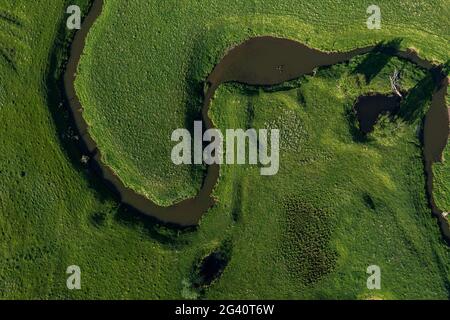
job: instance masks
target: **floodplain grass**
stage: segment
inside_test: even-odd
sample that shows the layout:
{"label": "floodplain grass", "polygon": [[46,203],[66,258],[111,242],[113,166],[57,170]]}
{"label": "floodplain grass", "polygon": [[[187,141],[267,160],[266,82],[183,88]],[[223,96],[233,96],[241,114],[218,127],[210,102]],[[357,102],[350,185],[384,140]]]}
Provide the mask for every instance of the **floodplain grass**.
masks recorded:
{"label": "floodplain grass", "polygon": [[367,3],[363,1],[352,2],[344,1],[283,1],[261,0],[249,2],[237,1],[196,1],[182,2],[170,0],[163,3],[155,2],[106,0],[102,15],[90,33],[85,52],[80,64],[76,87],[85,110],[84,115],[91,127],[90,131],[103,153],[105,163],[113,169],[127,186],[148,197],[158,204],[166,206],[195,195],[200,188],[204,169],[177,166],[166,160],[170,156],[171,146],[167,142],[173,130],[179,128],[192,127],[193,119],[200,119],[199,111],[202,103],[203,82],[227,49],[255,35],[271,35],[290,38],[322,50],[348,50],[398,38],[402,39],[401,48],[415,48],[425,58],[441,62],[447,60],[449,50],[448,17],[450,13],[444,1],[379,1],[383,16],[382,29],[375,31],[366,29]]}
{"label": "floodplain grass", "polygon": [[447,145],[444,151],[442,161],[442,162],[433,164],[434,184],[434,193],[433,195],[436,202],[437,207],[441,210],[445,212],[450,212],[450,156],[450,145]]}
{"label": "floodplain grass", "polygon": [[[17,71],[0,62],[0,142],[0,264],[0,299],[53,299],[114,298],[132,299],[153,298],[170,298],[178,295],[181,280],[172,280],[170,275],[179,272],[176,261],[183,260],[172,248],[172,244],[155,239],[165,239],[165,231],[153,222],[141,222],[141,218],[133,218],[136,213],[128,212],[120,206],[115,197],[80,163],[81,155],[73,126],[69,119],[69,110],[63,106],[62,92],[57,89],[57,78],[61,78],[66,52],[64,48],[71,36],[65,29],[65,10],[70,1],[6,1],[0,5],[16,16],[26,17],[22,38],[16,41],[1,42],[2,46],[13,47],[19,52],[22,47],[29,48],[16,55]],[[83,291],[69,291],[66,286],[66,268],[74,264],[81,266]],[[70,3],[80,5],[84,13],[88,8],[89,1],[77,0]],[[101,225],[93,222],[99,214],[104,217]]]}
{"label": "floodplain grass", "polygon": [[[436,221],[431,218],[425,195],[421,152],[414,126],[404,124],[400,136],[387,139],[379,127],[368,143],[356,142],[350,130],[355,123],[348,113],[356,97],[369,91],[386,93],[390,90],[386,76],[405,62],[393,58],[368,85],[351,74],[359,60],[322,70],[317,76],[290,83],[290,90],[272,90],[226,85],[219,90],[210,112],[218,127],[246,127],[250,121],[256,127],[283,126],[286,138],[280,175],[268,180],[260,176],[258,168],[246,166],[223,166],[216,192],[218,204],[204,216],[198,228],[179,230],[158,223],[122,206],[100,180],[82,164],[75,132],[57,86],[62,73],[70,36],[65,29],[64,12],[70,1],[54,0],[39,1],[5,0],[1,7],[24,21],[18,42],[2,39],[1,46],[16,48],[17,72],[0,62],[0,299],[154,299],[199,298],[191,283],[195,263],[230,240],[233,249],[223,275],[202,293],[204,298],[365,298],[374,294],[365,288],[367,265],[377,263],[382,267],[383,290],[375,295],[385,298],[426,298],[447,299],[449,295],[449,249],[442,243]],[[151,162],[147,156],[136,154],[136,161],[156,166],[156,177],[143,187],[166,204],[195,192],[203,171],[179,173],[170,172],[170,155],[163,157],[167,145],[146,143],[134,133],[152,134],[154,128],[182,126],[194,118],[201,104],[202,81],[227,48],[249,36],[267,33],[294,38],[323,49],[346,49],[404,35],[403,46],[415,45],[428,58],[445,61],[449,52],[446,29],[448,12],[445,2],[417,1],[383,1],[388,29],[373,34],[364,29],[364,18],[359,25],[359,6],[364,13],[366,4],[350,4],[346,1],[334,2],[262,1],[225,3],[212,1],[205,11],[205,1],[195,1],[179,6],[180,1],[124,2],[107,0],[104,14],[93,29],[82,67],[79,87],[93,113],[104,100],[110,104],[112,116],[120,110],[120,117],[108,119],[118,125],[98,128],[99,135],[120,141],[116,135],[123,128],[126,139],[137,139],[133,148],[142,144],[168,162]],[[287,194],[330,214],[332,228],[326,252],[337,252],[336,266],[313,285],[307,285],[301,273],[292,272],[295,240],[284,233],[288,215],[282,204]],[[66,287],[66,267],[74,264],[81,266],[82,291],[69,291]],[[143,74],[148,77],[138,92],[124,92],[123,100],[107,96],[123,84],[131,88]],[[425,73],[406,64],[404,84],[410,89]],[[151,113],[144,113],[151,121],[137,117],[149,97],[156,99]],[[73,0],[69,4],[79,4],[86,13],[88,0]],[[167,171],[172,180],[158,175],[161,169]],[[155,181],[163,185],[156,191],[152,188]],[[336,42],[336,29],[344,40]],[[185,194],[178,188],[190,184]],[[158,138],[166,136],[161,128]],[[196,20],[200,28],[190,24]]]}
{"label": "floodplain grass", "polygon": [[[425,190],[421,145],[417,129],[421,121],[421,112],[412,122],[405,122],[399,117],[388,117],[376,125],[374,132],[363,142],[355,138],[350,128],[359,126],[354,119],[350,122],[348,116],[358,96],[373,92],[390,93],[388,75],[401,66],[404,71],[405,90],[410,90],[428,74],[401,59],[391,58],[369,84],[357,81],[359,76],[353,73],[365,58],[359,57],[348,63],[321,70],[313,77],[306,77],[277,88],[257,88],[228,84],[220,88],[211,107],[210,116],[219,128],[245,128],[251,115],[251,125],[257,128],[281,122],[281,150],[279,175],[270,178],[258,176],[257,169],[250,166],[222,166],[220,181],[215,193],[220,202],[204,219],[216,214],[227,214],[233,222],[233,255],[222,276],[205,295],[210,298],[289,298],[364,299],[374,297],[386,299],[428,298],[435,299],[448,299],[449,263],[449,249],[443,242],[438,228],[429,208]],[[382,271],[382,290],[374,292],[366,288],[367,267],[374,264],[380,266]],[[402,103],[401,108],[409,108],[411,104]],[[391,134],[392,126],[396,127],[396,134]],[[237,211],[239,218],[233,219]]]}
{"label": "floodplain grass", "polygon": [[[433,178],[434,190],[433,194],[437,207],[444,212],[449,213],[450,211],[450,149],[450,140],[443,152],[441,162],[435,163],[433,165]],[[449,112],[449,118],[450,116],[450,88],[448,88],[447,91],[446,101]],[[448,61],[446,71],[449,72]],[[449,130],[450,133],[450,127]]]}
{"label": "floodplain grass", "polygon": [[[17,52],[15,51],[21,47],[19,39],[18,34],[22,29],[23,25],[20,19],[16,16],[10,13],[10,11],[0,7],[0,24],[1,28],[0,37],[0,61],[5,64],[11,68],[15,71],[17,71],[17,67],[15,59]],[[12,43],[15,46],[11,46]]]}

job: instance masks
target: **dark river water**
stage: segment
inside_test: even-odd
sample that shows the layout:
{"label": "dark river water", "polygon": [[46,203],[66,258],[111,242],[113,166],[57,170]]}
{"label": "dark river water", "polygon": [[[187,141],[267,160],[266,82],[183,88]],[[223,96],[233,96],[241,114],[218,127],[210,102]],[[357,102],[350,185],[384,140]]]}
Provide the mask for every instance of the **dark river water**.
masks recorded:
{"label": "dark river water", "polygon": [[[313,73],[316,68],[332,65],[348,61],[354,57],[372,51],[375,47],[360,48],[349,52],[339,53],[326,53],[308,47],[295,41],[265,36],[250,39],[231,49],[216,66],[207,79],[208,89],[205,95],[202,114],[206,129],[214,128],[208,114],[209,106],[216,90],[222,84],[228,82],[237,82],[250,85],[275,85]],[[200,191],[194,198],[188,199],[168,207],[160,207],[147,198],[126,187],[110,168],[103,164],[101,153],[96,144],[90,136],[88,130],[88,126],[82,115],[82,106],[75,92],[74,83],[78,64],[85,45],[85,40],[90,28],[101,13],[103,4],[103,0],[96,0],[83,23],[81,30],[77,32],[72,45],[70,57],[64,78],[65,87],[67,98],[80,134],[89,154],[94,161],[93,164],[105,180],[120,196],[122,202],[145,214],[165,222],[184,226],[197,225],[201,217],[215,202],[211,195],[219,177],[219,165],[208,166],[207,173]],[[424,153],[428,183],[428,189],[434,213],[439,216],[439,211],[435,208],[432,193],[432,179],[431,164],[440,158],[448,138],[449,122],[442,85],[442,90],[433,95],[433,106],[426,117],[424,147]],[[435,67],[428,62],[419,58],[414,52],[398,52],[396,55],[409,60],[420,66],[429,70]],[[445,110],[446,116],[442,116]]]}
{"label": "dark river water", "polygon": [[400,107],[401,97],[392,95],[389,96],[381,94],[377,94],[373,95],[370,95],[359,97],[354,107],[360,127],[361,132],[366,133],[372,132],[377,121],[379,116],[383,114],[394,114],[399,111]]}

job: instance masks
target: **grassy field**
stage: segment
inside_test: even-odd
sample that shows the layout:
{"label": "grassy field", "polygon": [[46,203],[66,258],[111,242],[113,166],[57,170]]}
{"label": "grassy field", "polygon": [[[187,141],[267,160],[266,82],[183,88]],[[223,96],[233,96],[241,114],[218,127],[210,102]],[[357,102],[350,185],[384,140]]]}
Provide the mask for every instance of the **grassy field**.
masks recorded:
{"label": "grassy field", "polygon": [[85,55],[81,62],[77,84],[77,90],[85,109],[85,117],[91,126],[91,133],[105,156],[105,161],[127,185],[162,205],[167,205],[196,194],[201,184],[202,168],[178,167],[167,161],[172,147],[167,143],[173,130],[192,126],[192,118],[199,118],[203,81],[227,49],[253,35],[268,34],[296,39],[314,47],[326,50],[346,50],[394,38],[402,38],[401,47],[414,47],[425,57],[431,60],[444,61],[448,59],[449,30],[448,26],[449,8],[444,1],[379,1],[383,16],[383,28],[378,31],[368,30],[365,23],[367,18],[366,9],[371,3],[364,1],[351,2],[330,0],[321,2],[288,0],[224,1],[210,0],[206,6],[203,0],[182,1],[170,0],[163,3],[159,1],[126,1],[106,0],[103,14],[90,34]]}
{"label": "grassy field", "polygon": [[[181,290],[181,279],[172,279],[171,274],[182,273],[180,265],[186,265],[171,244],[165,243],[166,236],[152,223],[141,223],[130,213],[124,212],[101,184],[97,183],[81,164],[81,156],[68,117],[68,110],[64,108],[55,83],[55,75],[59,75],[58,66],[64,56],[61,49],[66,39],[64,13],[69,1],[9,1],[0,3],[0,16],[14,17],[15,23],[0,18],[0,48],[9,54],[9,60],[0,57],[0,149],[1,156],[0,161],[0,298],[28,298],[169,298]],[[82,267],[83,292],[71,292],[66,289],[66,268],[74,263]],[[101,226],[93,222],[93,218],[100,215],[104,218]],[[70,1],[85,8],[88,1]],[[181,254],[191,262],[189,252]]]}
{"label": "grassy field", "polygon": [[450,175],[450,145],[447,145],[443,155],[443,162],[434,164],[433,168],[434,178],[434,194],[436,203],[439,209],[445,212],[450,212]]}
{"label": "grassy field", "polygon": [[[218,127],[260,127],[283,126],[281,172],[273,178],[259,176],[258,167],[223,166],[216,194],[220,202],[203,218],[198,229],[178,230],[162,226],[122,207],[100,181],[82,165],[76,135],[58,89],[68,38],[63,14],[70,1],[46,0],[37,2],[5,0],[0,5],[0,178],[0,299],[9,298],[154,298],[367,298],[374,294],[366,289],[366,266],[377,263],[382,269],[382,290],[374,293],[384,298],[448,298],[450,293],[450,251],[441,240],[438,228],[427,207],[420,145],[416,134],[421,118],[384,120],[366,142],[360,142],[350,110],[355,98],[364,92],[388,92],[387,74],[404,65],[404,88],[412,88],[426,73],[393,58],[368,85],[354,72],[363,57],[273,90],[227,85],[220,89],[210,112]],[[324,49],[343,49],[401,36],[403,47],[416,46],[425,57],[443,61],[448,60],[448,9],[443,2],[413,1],[381,1],[385,26],[380,32],[370,32],[364,27],[366,2],[357,5],[333,1],[301,3],[296,1],[215,2],[152,2],[106,0],[105,12],[91,34],[77,84],[94,134],[107,156],[106,161],[133,187],[164,205],[196,193],[203,171],[172,167],[166,154],[169,149],[169,132],[196,117],[200,103],[201,81],[228,46],[254,34],[267,33],[291,37]],[[225,250],[228,264],[221,278],[202,291],[192,287],[199,261],[217,249]],[[66,287],[66,267],[75,263],[82,269],[82,291],[69,291]],[[86,9],[88,0],[70,0]]]}
{"label": "grassy field", "polygon": [[[361,85],[353,73],[365,58],[354,59],[349,66],[341,65],[289,84],[276,91],[230,85],[221,88],[212,107],[211,116],[220,128],[245,128],[249,121],[254,128],[281,127],[281,171],[274,177],[261,177],[257,168],[229,166],[223,167],[220,184],[216,192],[221,204],[212,211],[229,212],[234,225],[231,237],[234,244],[232,260],[221,279],[206,295],[211,298],[233,297],[271,298],[276,291],[279,298],[367,298],[375,296],[389,299],[416,298],[447,298],[449,279],[449,249],[441,242],[439,233],[427,207],[420,144],[417,132],[421,117],[407,120],[399,116],[394,120],[387,118],[379,124],[365,142],[361,142],[354,118],[350,117],[352,105],[359,95],[371,92],[389,92],[388,74],[396,68],[405,70],[404,88],[413,88],[425,75],[411,66],[393,58],[368,85]],[[365,288],[366,268],[372,264],[380,265],[383,275],[382,290],[374,293]],[[408,105],[403,104],[400,114],[406,113]]]}

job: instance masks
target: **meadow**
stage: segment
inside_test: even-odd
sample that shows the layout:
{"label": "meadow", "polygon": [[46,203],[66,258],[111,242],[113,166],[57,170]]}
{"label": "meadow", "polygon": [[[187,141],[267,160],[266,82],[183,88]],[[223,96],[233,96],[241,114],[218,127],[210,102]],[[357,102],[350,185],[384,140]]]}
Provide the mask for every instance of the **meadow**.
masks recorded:
{"label": "meadow", "polygon": [[[58,85],[71,36],[65,28],[65,11],[69,1],[8,1],[0,3],[1,16],[13,17],[15,23],[7,19],[0,18],[0,48],[9,54],[9,59],[0,58],[0,168],[0,299],[134,298],[169,298],[181,290],[181,280],[170,281],[171,275],[180,272],[176,250],[164,242],[165,234],[156,224],[139,222],[133,213],[126,213],[109,191],[87,169],[80,161],[82,157],[68,110],[63,104],[63,96]],[[74,292],[66,289],[66,268],[74,263],[82,268],[83,292]],[[70,1],[79,5],[86,11],[89,1]]]}
{"label": "meadow", "polygon": [[[0,238],[0,298],[49,299],[299,298],[341,298],[358,299],[374,297],[366,288],[366,266],[377,263],[382,269],[382,290],[374,295],[385,299],[422,298],[448,299],[450,294],[450,249],[445,245],[427,204],[420,140],[421,115],[407,122],[400,118],[381,120],[367,140],[361,141],[351,108],[357,96],[370,92],[389,92],[388,77],[396,67],[403,70],[402,85],[411,90],[427,73],[396,57],[388,60],[368,84],[356,70],[366,56],[320,71],[313,77],[305,77],[276,88],[257,88],[231,84],[219,88],[210,113],[218,128],[283,126],[281,172],[270,179],[260,176],[258,168],[250,166],[223,166],[215,194],[219,203],[206,214],[197,228],[181,229],[166,226],[122,206],[114,194],[81,161],[83,154],[61,90],[61,79],[72,34],[65,29],[65,7],[78,3],[86,13],[88,0],[43,0],[38,2],[5,0],[0,5]],[[105,160],[128,185],[164,206],[197,193],[204,169],[173,167],[170,161],[170,132],[198,117],[205,77],[227,48],[253,35],[270,34],[292,38],[324,50],[343,50],[400,37],[402,48],[414,46],[423,57],[441,62],[449,60],[448,6],[445,1],[378,1],[383,9],[383,30],[372,32],[365,28],[367,2],[329,1],[226,1],[131,1],[105,0],[104,11],[88,38],[88,46],[79,71],[77,85],[93,135],[106,155]],[[227,263],[220,278],[199,289],[197,285],[200,262],[214,251]],[[82,291],[69,291],[66,287],[66,267],[75,264],[82,268]],[[441,177],[442,202],[447,198],[446,179]]]}
{"label": "meadow", "polygon": [[[230,264],[218,282],[206,295],[210,298],[223,298],[233,292],[231,298],[271,298],[277,291],[279,298],[372,298],[397,299],[426,297],[431,298],[448,297],[448,281],[449,253],[430,215],[425,191],[419,131],[422,115],[418,113],[416,118],[407,120],[400,115],[407,112],[408,105],[403,103],[397,116],[383,118],[368,137],[362,137],[353,114],[353,104],[360,95],[374,92],[390,93],[390,86],[387,77],[395,68],[404,70],[403,84],[406,90],[410,90],[427,75],[404,61],[392,58],[367,85],[356,72],[369,56],[364,56],[352,60],[349,65],[339,65],[275,88],[255,88],[229,84],[219,89],[211,110],[211,116],[218,128],[267,128],[282,127],[280,173],[272,178],[261,177],[255,167],[222,166],[221,179],[216,192],[221,209],[215,208],[211,211],[228,212],[233,222],[233,252]],[[379,265],[383,271],[382,290],[374,292],[366,289],[366,268],[372,264]]]}
{"label": "meadow", "polygon": [[199,190],[204,172],[202,168],[189,168],[177,166],[166,160],[170,157],[171,146],[167,143],[174,128],[192,128],[193,119],[198,119],[202,102],[203,82],[214,66],[229,48],[252,36],[264,34],[294,39],[313,47],[327,51],[346,50],[401,38],[401,48],[413,47],[425,58],[442,62],[448,59],[448,43],[449,35],[448,22],[449,10],[444,1],[431,2],[427,1],[378,1],[384,17],[382,30],[368,30],[366,26],[366,1],[351,2],[345,1],[321,1],[319,5],[312,1],[293,1],[259,0],[250,2],[234,0],[225,2],[212,0],[206,6],[204,1],[198,0],[180,2],[175,0],[165,1],[163,6],[158,0],[144,2],[137,0],[123,2],[112,0],[106,0],[102,15],[88,37],[84,56],[81,61],[76,85],[78,94],[85,109],[84,116],[91,127],[90,133],[97,142],[104,155],[104,162],[114,170],[126,185],[151,199],[158,204],[166,206],[195,195]]}
{"label": "meadow", "polygon": [[450,177],[450,145],[447,145],[444,151],[443,156],[443,162],[438,163],[434,164],[433,168],[434,180],[434,195],[436,203],[439,209],[445,212],[450,212],[450,183],[449,185]]}

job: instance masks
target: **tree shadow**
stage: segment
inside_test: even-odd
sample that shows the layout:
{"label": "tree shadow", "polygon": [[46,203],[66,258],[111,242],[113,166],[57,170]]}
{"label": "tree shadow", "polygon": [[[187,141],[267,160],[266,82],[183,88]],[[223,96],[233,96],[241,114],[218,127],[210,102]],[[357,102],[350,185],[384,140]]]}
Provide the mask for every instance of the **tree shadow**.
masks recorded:
{"label": "tree shadow", "polygon": [[173,249],[178,249],[191,243],[191,238],[188,236],[197,231],[198,227],[181,227],[175,224],[163,223],[152,217],[143,214],[131,207],[124,204],[121,204],[114,217],[115,221],[123,225],[136,230],[141,230],[151,238],[158,241],[161,244]]}
{"label": "tree shadow", "polygon": [[348,123],[349,130],[352,138],[354,142],[359,143],[366,143],[370,140],[369,139],[368,135],[363,132],[362,131],[359,127],[359,125],[356,113],[353,106],[352,108],[348,108],[345,113],[346,118]]}
{"label": "tree shadow", "polygon": [[[202,121],[203,125],[203,133],[206,131],[205,124],[203,120],[202,111],[207,89],[203,80],[199,79],[196,70],[196,66],[198,62],[198,57],[195,53],[191,55],[188,70],[184,83],[185,83],[184,89],[187,94],[187,99],[185,103],[185,127],[191,134],[193,137],[194,127],[194,121]],[[207,174],[207,170],[206,166],[199,167],[199,165],[192,164],[189,168],[191,177],[195,182],[200,174],[203,177],[201,182],[202,184]],[[199,48],[201,45],[200,40],[198,40],[194,48]],[[191,154],[194,155],[194,144],[192,144]],[[203,148],[206,147],[206,142],[203,142]],[[194,52],[202,52],[195,49]]]}
{"label": "tree shadow", "polygon": [[436,74],[441,72],[437,70],[427,73],[425,77],[420,80],[408,93],[402,103],[398,116],[404,121],[409,124],[410,124],[424,117],[427,110],[427,106],[431,101],[438,82],[438,78],[442,78]]}
{"label": "tree shadow", "polygon": [[365,76],[366,84],[368,84],[376,77],[392,58],[399,50],[402,40],[401,38],[395,38],[395,39],[385,42],[379,44],[369,53],[366,56],[358,65],[353,72],[353,74],[362,74]]}

